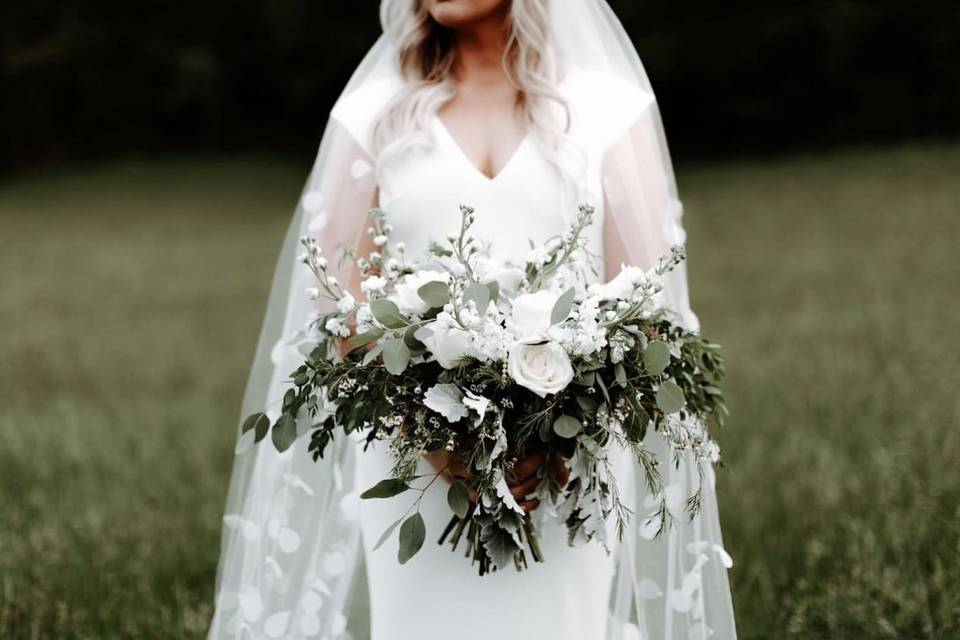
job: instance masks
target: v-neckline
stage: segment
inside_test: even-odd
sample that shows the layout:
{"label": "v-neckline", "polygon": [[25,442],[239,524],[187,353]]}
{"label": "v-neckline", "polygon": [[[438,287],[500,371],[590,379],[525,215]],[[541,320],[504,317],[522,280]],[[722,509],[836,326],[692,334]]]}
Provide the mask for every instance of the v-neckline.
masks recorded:
{"label": "v-neckline", "polygon": [[493,176],[488,175],[477,166],[471,159],[438,114],[434,116],[437,127],[453,148],[455,152],[473,173],[488,183],[493,183],[506,173],[525,146],[530,135],[528,130],[515,147],[506,161]]}

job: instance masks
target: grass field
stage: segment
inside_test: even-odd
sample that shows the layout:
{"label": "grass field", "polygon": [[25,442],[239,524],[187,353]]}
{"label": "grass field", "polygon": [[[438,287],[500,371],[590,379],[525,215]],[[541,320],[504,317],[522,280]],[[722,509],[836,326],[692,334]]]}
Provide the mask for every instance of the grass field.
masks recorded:
{"label": "grass field", "polygon": [[[732,419],[720,437],[729,467],[719,477],[725,541],[737,562],[731,574],[742,639],[960,638],[960,251],[960,147],[898,149],[691,168],[680,175],[687,211],[693,297],[706,333],[726,346]],[[200,638],[211,613],[211,596],[235,418],[280,237],[305,170],[277,160],[208,160],[118,164],[0,182],[0,638]]]}

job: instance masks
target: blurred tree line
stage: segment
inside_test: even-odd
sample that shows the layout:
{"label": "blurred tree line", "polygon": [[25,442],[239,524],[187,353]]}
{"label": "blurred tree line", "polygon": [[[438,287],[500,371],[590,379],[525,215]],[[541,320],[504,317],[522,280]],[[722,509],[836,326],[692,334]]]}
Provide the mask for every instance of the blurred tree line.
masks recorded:
{"label": "blurred tree line", "polygon": [[[0,16],[0,168],[8,169],[111,153],[195,149],[236,150],[265,149],[310,154],[318,142],[330,105],[379,31],[376,1],[253,0],[173,2],[158,0],[35,0],[3,3]],[[633,38],[658,93],[673,148],[680,156],[717,156],[892,139],[954,135],[960,131],[960,4],[954,0],[836,0],[807,2],[614,0],[610,1]]]}

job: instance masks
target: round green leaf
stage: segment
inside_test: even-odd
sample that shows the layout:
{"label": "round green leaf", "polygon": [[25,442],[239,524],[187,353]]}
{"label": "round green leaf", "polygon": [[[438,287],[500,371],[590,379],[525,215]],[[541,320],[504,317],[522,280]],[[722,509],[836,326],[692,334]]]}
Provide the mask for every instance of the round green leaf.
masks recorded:
{"label": "round green leaf", "polygon": [[573,307],[575,295],[575,289],[571,287],[558,297],[551,311],[551,324],[556,324],[564,321],[569,315]]}
{"label": "round green leaf", "polygon": [[565,438],[573,438],[581,431],[581,423],[577,418],[567,415],[560,415],[553,424],[553,431],[559,436]]}
{"label": "round green leaf", "polygon": [[418,553],[424,543],[426,530],[424,520],[418,511],[404,521],[400,529],[398,559],[400,564],[404,564],[411,558]]}
{"label": "round green leaf", "polygon": [[661,384],[656,393],[656,405],[665,413],[674,413],[680,411],[683,407],[685,403],[684,395],[682,390],[677,384],[669,379]]}
{"label": "round green leaf", "polygon": [[411,354],[408,345],[401,339],[393,339],[384,343],[383,354],[384,365],[389,372],[394,375],[400,375],[406,368],[409,362]]}
{"label": "round green leaf", "polygon": [[469,499],[468,490],[462,482],[456,481],[450,485],[447,496],[448,504],[453,512],[461,518],[465,518],[469,508]]}
{"label": "round green leaf", "polygon": [[294,417],[288,414],[283,414],[274,426],[272,432],[272,440],[274,445],[279,452],[285,452],[293,443],[297,437],[297,432],[296,421]]}
{"label": "round green leaf", "polygon": [[392,329],[397,329],[405,327],[409,324],[409,320],[401,313],[395,303],[386,299],[379,299],[371,302],[370,307],[371,311],[378,322],[385,327]]}
{"label": "round green leaf", "polygon": [[447,283],[440,281],[431,281],[418,288],[417,292],[420,298],[432,308],[441,308],[449,301],[450,295],[449,287]]}
{"label": "round green leaf", "polygon": [[670,363],[670,356],[669,347],[666,342],[659,340],[653,340],[649,344],[643,354],[644,367],[651,375],[658,375],[662,373]]}

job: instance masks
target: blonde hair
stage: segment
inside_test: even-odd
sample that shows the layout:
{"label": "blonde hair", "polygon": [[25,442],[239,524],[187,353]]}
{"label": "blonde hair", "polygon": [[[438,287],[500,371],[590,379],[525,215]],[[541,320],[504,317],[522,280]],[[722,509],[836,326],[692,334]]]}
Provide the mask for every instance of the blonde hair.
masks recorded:
{"label": "blonde hair", "polygon": [[[455,90],[452,74],[457,56],[453,33],[433,20],[422,0],[381,0],[381,21],[384,32],[396,48],[400,75],[405,84],[386,108],[373,128],[373,144],[379,164],[412,147],[433,145],[428,124],[441,106],[453,97]],[[571,123],[568,105],[557,89],[560,74],[550,41],[549,0],[512,0],[507,28],[508,34],[502,62],[507,76],[518,92],[525,119],[532,136],[552,150],[558,150]]]}

